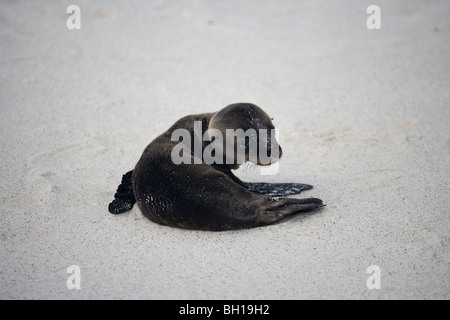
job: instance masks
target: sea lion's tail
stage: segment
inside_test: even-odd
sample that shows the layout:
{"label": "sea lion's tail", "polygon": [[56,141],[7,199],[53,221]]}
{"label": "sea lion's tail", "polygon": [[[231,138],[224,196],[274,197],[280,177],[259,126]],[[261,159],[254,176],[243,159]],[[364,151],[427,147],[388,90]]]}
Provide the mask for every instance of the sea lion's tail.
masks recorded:
{"label": "sea lion's tail", "polygon": [[118,187],[117,191],[114,196],[115,199],[109,204],[108,208],[109,212],[113,214],[117,214],[125,212],[131,210],[136,201],[133,190],[132,179],[132,175],[133,171],[130,171],[123,175],[121,183]]}

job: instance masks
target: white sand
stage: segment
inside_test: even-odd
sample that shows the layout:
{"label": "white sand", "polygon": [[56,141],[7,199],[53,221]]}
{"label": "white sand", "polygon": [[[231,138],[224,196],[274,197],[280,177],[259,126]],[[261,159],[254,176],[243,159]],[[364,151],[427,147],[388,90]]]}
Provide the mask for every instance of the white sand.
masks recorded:
{"label": "white sand", "polygon": [[[450,3],[446,1],[376,1],[381,9],[381,30],[368,30],[366,25],[368,1],[264,1],[34,1],[1,1],[0,6],[0,127],[1,138],[0,175],[0,299],[45,298],[131,298],[248,299],[353,298],[359,299],[450,298],[449,216],[450,182]],[[257,169],[238,173],[243,179],[314,184],[315,188],[300,197],[321,197],[328,206],[316,214],[300,215],[276,225],[256,229],[218,233],[187,231],[160,226],[145,219],[137,208],[116,217],[106,211],[123,173],[133,168],[146,145],[183,115],[217,110],[232,102],[255,102],[273,116],[280,132],[284,155],[277,176],[260,176]],[[81,30],[66,29],[67,5],[75,3],[81,7]],[[81,267],[81,290],[68,290],[66,283],[70,264]],[[366,284],[370,264],[381,268],[381,289],[368,290]]]}

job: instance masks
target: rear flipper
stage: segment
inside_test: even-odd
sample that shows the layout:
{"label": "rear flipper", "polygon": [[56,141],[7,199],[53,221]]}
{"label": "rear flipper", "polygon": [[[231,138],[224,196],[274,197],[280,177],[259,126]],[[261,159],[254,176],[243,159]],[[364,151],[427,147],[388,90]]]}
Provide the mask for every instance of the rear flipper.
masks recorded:
{"label": "rear flipper", "polygon": [[259,220],[264,224],[270,224],[278,221],[282,219],[286,216],[291,214],[309,211],[318,209],[325,206],[321,200],[316,198],[300,199],[294,199],[284,198],[277,200],[273,201],[259,217]]}
{"label": "rear flipper", "polygon": [[272,196],[288,196],[298,194],[305,190],[313,189],[313,186],[307,184],[293,183],[258,183],[242,182],[243,186],[252,192]]}
{"label": "rear flipper", "polygon": [[109,212],[113,214],[117,214],[125,212],[131,210],[136,201],[133,190],[132,181],[132,175],[133,171],[130,171],[123,175],[121,183],[118,188],[114,196],[115,199],[109,204],[108,208]]}

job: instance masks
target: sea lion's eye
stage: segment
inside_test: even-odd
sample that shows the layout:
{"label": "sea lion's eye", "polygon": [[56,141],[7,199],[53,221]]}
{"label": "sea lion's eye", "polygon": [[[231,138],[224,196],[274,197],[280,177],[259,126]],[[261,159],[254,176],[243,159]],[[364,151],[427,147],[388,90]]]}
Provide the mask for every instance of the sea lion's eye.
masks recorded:
{"label": "sea lion's eye", "polygon": [[245,139],[245,147],[247,148],[249,146],[249,142],[250,140],[248,136],[246,136]]}

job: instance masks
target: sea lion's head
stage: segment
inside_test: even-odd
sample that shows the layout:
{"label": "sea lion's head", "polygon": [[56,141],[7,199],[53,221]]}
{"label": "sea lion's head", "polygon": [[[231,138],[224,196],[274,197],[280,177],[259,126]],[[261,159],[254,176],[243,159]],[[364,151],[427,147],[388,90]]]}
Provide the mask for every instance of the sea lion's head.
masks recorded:
{"label": "sea lion's head", "polygon": [[282,150],[275,137],[275,128],[270,117],[259,107],[253,104],[247,103],[232,104],[222,109],[213,115],[209,122],[208,129],[215,129],[221,132],[223,139],[221,147],[216,148],[216,152],[222,152],[224,158],[224,162],[232,169],[237,169],[239,166],[248,161],[255,164],[265,166],[270,165],[278,161],[282,155]]}

